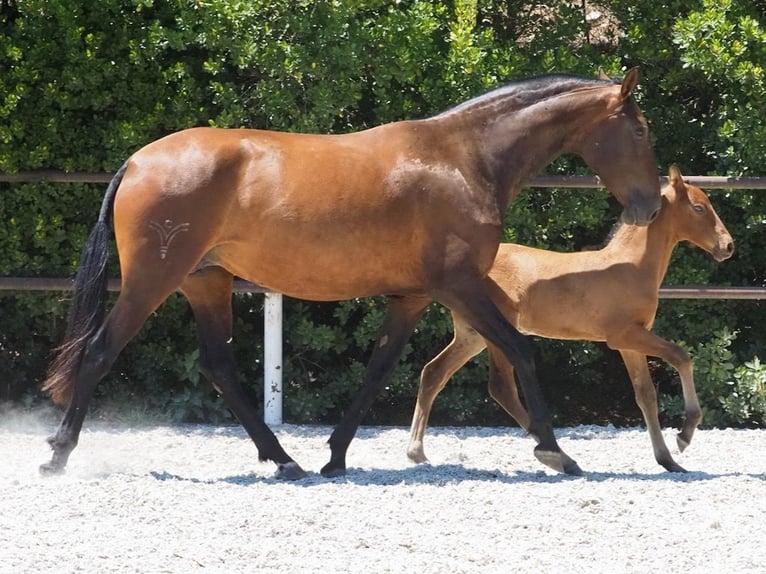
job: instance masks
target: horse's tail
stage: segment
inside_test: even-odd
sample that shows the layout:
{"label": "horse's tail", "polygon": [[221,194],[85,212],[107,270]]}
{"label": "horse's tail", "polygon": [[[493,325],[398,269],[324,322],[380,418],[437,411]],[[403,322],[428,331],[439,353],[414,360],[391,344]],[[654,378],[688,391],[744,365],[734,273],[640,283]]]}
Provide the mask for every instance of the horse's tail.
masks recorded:
{"label": "horse's tail", "polygon": [[125,162],[111,180],[104,197],[98,219],[92,230],[82,251],[79,265],[74,282],[72,302],[64,340],[55,351],[55,356],[49,368],[42,390],[49,393],[55,404],[66,405],[70,403],[73,395],[77,372],[84,352],[89,341],[104,320],[107,295],[107,266],[109,258],[108,242],[110,229],[110,217],[116,192],[122,180],[127,167]]}

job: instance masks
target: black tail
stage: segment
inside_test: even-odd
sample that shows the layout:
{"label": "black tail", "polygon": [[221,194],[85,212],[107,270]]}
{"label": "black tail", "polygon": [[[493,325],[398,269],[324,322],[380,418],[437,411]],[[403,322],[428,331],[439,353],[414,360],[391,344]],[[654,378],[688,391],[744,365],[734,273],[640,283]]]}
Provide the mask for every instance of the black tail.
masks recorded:
{"label": "black tail", "polygon": [[55,350],[56,355],[49,368],[42,390],[49,393],[55,403],[65,405],[69,403],[73,395],[76,376],[82,356],[88,342],[104,320],[107,292],[107,266],[109,258],[108,246],[110,218],[115,196],[127,167],[125,162],[111,180],[104,197],[98,219],[82,251],[79,265],[74,282],[72,303],[64,342]]}

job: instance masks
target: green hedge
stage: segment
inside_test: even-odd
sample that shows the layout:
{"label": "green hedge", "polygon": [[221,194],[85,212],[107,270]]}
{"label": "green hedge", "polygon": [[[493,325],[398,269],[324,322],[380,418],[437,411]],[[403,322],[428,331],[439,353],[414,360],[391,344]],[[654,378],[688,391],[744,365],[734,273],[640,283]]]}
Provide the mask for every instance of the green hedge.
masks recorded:
{"label": "green hedge", "polygon": [[[636,64],[643,66],[639,98],[652,127],[661,169],[675,161],[686,174],[765,174],[762,111],[766,102],[763,12],[746,1],[640,3],[604,0],[596,8],[615,17],[622,34],[589,27],[577,2],[542,11],[537,3],[483,0],[366,2],[282,0],[257,1],[47,0],[7,0],[0,9],[0,172],[54,168],[73,171],[114,170],[137,148],[170,132],[195,125],[240,126],[322,133],[346,132],[400,119],[424,117],[514,78],[557,72],[593,75],[599,67],[614,75]],[[359,384],[385,300],[372,298],[327,305],[287,299],[284,349],[285,419],[296,422],[336,422]],[[163,412],[174,420],[225,420],[229,415],[198,373],[195,335],[188,305],[175,295],[148,321],[99,388],[96,406],[128,402],[140,411]],[[762,424],[764,411],[733,405],[732,393],[757,405],[764,392],[756,356],[764,356],[763,305],[756,302],[662,301],[655,331],[706,357],[731,354],[723,371],[705,367],[697,382],[707,403],[708,421],[717,424]],[[74,272],[81,244],[96,216],[105,185],[0,184],[0,275],[67,276]],[[639,417],[622,364],[604,345],[538,340],[538,369],[558,422],[634,422]],[[67,308],[66,293],[0,293],[0,399],[31,405],[44,401],[38,390],[51,351],[62,335]],[[602,242],[619,209],[603,190],[526,190],[508,210],[507,239],[562,251]],[[735,259],[718,266],[700,251],[682,247],[676,252],[666,284],[764,285],[766,265],[761,247],[766,217],[766,196],[762,192],[714,191],[709,195],[738,243]],[[420,369],[451,337],[449,313],[434,304],[421,322],[400,365],[367,422],[408,423]],[[505,424],[508,419],[486,396],[486,362],[482,355],[459,372],[435,404],[436,423]],[[235,297],[235,341],[244,383],[257,398],[262,392],[262,301],[260,296],[239,295]],[[659,362],[652,363],[668,421],[678,415],[676,374]],[[550,173],[587,173],[579,160],[565,157],[550,167]]]}

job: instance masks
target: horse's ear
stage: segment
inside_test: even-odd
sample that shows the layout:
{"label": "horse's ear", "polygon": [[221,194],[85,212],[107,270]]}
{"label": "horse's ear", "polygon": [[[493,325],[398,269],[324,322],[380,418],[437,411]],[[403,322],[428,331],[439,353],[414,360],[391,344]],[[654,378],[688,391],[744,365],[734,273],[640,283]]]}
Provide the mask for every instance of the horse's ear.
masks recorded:
{"label": "horse's ear", "polygon": [[623,100],[627,99],[630,95],[637,84],[638,80],[638,76],[639,68],[635,67],[628,71],[622,81],[621,90],[621,96]]}
{"label": "horse's ear", "polygon": [[597,78],[601,80],[611,81],[611,78],[604,72],[603,68],[599,66]]}
{"label": "horse's ear", "polygon": [[668,174],[669,176],[669,182],[674,189],[678,192],[685,192],[686,188],[683,180],[683,176],[680,170],[676,164],[670,165]]}

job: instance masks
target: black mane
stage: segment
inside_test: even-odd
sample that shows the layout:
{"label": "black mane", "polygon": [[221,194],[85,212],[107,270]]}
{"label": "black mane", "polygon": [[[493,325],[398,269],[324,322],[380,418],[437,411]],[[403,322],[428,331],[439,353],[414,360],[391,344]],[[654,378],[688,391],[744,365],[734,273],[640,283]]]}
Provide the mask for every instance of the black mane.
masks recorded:
{"label": "black mane", "polygon": [[506,100],[511,99],[517,102],[519,107],[524,107],[557,95],[579,89],[591,87],[597,87],[615,84],[610,80],[606,80],[568,75],[555,74],[534,77],[510,82],[504,86],[492,90],[482,95],[470,99],[443,112],[438,115],[445,115],[460,111],[478,106],[488,105],[499,100]]}

